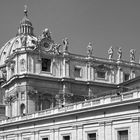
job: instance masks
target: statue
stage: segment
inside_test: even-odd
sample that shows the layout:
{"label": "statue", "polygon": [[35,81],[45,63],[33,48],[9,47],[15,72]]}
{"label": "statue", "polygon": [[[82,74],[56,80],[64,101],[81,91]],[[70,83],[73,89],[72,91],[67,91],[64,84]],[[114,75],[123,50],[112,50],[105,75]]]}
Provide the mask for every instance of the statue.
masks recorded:
{"label": "statue", "polygon": [[134,62],[135,60],[135,51],[136,50],[132,49],[130,51],[130,62]]}
{"label": "statue", "polygon": [[47,38],[51,39],[51,34],[48,28],[45,28],[42,33],[42,38]]}
{"label": "statue", "polygon": [[66,38],[62,40],[63,44],[63,50],[64,52],[68,52],[68,45],[69,43],[67,38]]}
{"label": "statue", "polygon": [[113,57],[113,55],[114,51],[112,46],[111,46],[108,51],[109,58],[107,59],[111,60]]}
{"label": "statue", "polygon": [[60,52],[60,50],[61,44],[59,44],[55,46],[55,53],[59,54]]}
{"label": "statue", "polygon": [[1,79],[2,77],[5,81],[7,78],[7,73],[6,68],[3,68],[1,71]]}
{"label": "statue", "polygon": [[21,71],[25,71],[25,59],[21,59],[20,62],[20,67]]}
{"label": "statue", "polygon": [[87,47],[87,53],[88,57],[92,56],[93,52],[93,50],[91,42],[90,41]]}
{"label": "statue", "polygon": [[53,44],[52,46],[52,50],[55,54],[59,54],[60,52],[60,50],[61,44]]}
{"label": "statue", "polygon": [[117,53],[118,55],[118,60],[121,60],[122,58],[122,50],[120,46]]}
{"label": "statue", "polygon": [[22,38],[21,36],[21,41],[23,46],[26,46],[27,44],[27,36],[23,36]]}

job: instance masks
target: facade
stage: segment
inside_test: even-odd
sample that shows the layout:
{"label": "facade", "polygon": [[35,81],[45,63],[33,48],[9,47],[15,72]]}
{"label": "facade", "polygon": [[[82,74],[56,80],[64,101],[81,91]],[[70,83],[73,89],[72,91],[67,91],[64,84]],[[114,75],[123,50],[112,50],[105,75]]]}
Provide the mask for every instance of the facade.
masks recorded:
{"label": "facade", "polygon": [[108,51],[109,58],[105,59],[94,57],[91,42],[87,47],[87,56],[78,55],[70,53],[68,49],[70,46],[67,38],[63,39],[62,44],[57,44],[52,38],[49,30],[45,29],[39,37],[34,36],[33,26],[28,18],[27,9],[25,9],[23,18],[20,23],[17,35],[6,43],[0,50],[0,66],[1,96],[1,102],[5,107],[5,119],[1,120],[0,125],[0,140],[21,140],[25,139],[32,140],[62,140],[103,140],[107,139],[112,140],[136,140],[140,139],[139,131],[140,131],[139,113],[140,105],[140,92],[139,88],[140,72],[140,64],[135,62],[135,51],[130,49],[130,62],[122,60],[122,52],[120,47],[118,51],[118,60],[113,59],[113,50],[112,46]]}

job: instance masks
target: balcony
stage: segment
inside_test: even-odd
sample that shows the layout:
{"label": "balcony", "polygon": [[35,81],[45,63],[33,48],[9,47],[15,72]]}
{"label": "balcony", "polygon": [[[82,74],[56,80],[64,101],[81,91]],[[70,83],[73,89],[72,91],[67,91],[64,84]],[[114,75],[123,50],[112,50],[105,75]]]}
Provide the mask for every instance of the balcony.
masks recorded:
{"label": "balcony", "polygon": [[62,113],[70,112],[75,111],[93,108],[97,109],[96,108],[96,107],[105,106],[110,104],[111,105],[117,103],[115,104],[123,103],[125,101],[127,102],[132,101],[136,99],[140,101],[140,89],[135,89],[137,90],[133,90],[126,92],[120,93],[118,96],[117,94],[104,96],[102,97],[89,100],[81,102],[79,102],[67,105],[63,107],[60,107],[44,110],[31,114],[28,114],[24,116],[19,116],[8,119],[7,119],[0,121],[0,125],[16,122],[20,122],[20,121],[33,119],[38,118],[50,116],[55,115]]}

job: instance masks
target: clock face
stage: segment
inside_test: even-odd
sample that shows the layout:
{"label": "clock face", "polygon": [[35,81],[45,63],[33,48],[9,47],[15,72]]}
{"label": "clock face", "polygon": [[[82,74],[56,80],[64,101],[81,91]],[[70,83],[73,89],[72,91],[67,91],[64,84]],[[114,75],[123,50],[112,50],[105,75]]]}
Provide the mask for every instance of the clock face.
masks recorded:
{"label": "clock face", "polygon": [[42,41],[41,39],[41,45],[44,49],[46,51],[50,51],[51,49],[51,41],[47,39],[43,39]]}

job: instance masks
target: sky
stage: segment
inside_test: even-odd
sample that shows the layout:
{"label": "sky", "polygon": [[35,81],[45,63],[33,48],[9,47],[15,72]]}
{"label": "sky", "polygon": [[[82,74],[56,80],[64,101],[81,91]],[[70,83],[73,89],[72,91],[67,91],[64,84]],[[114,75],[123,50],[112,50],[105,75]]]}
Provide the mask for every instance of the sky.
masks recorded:
{"label": "sky", "polygon": [[48,28],[51,32],[52,37],[56,43],[62,43],[62,39],[67,37],[69,41],[69,51],[72,53],[86,55],[86,47],[90,41],[93,45],[93,55],[97,57],[105,58],[109,57],[108,56],[107,52],[111,45],[115,49],[114,54],[114,58],[117,59],[117,49],[122,46],[123,56],[123,60],[129,60],[129,49],[136,49],[136,60],[138,63],[140,56],[140,0],[0,0],[0,46],[2,47],[5,43],[16,35],[19,24],[24,15],[24,5],[26,4],[28,8],[28,16],[33,25],[35,35],[38,36],[41,34],[43,29]]}

